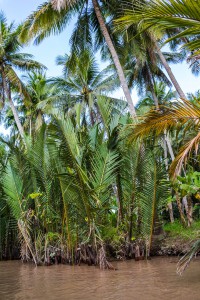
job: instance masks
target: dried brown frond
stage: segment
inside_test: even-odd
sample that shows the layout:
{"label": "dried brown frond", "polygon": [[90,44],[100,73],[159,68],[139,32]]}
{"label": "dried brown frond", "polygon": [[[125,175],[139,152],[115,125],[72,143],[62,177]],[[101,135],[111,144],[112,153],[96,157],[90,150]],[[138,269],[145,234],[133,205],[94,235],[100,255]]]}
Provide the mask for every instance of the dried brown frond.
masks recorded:
{"label": "dried brown frond", "polygon": [[185,125],[188,131],[190,128],[197,129],[197,135],[185,144],[180,150],[177,156],[173,162],[170,169],[170,173],[173,178],[180,172],[182,164],[186,162],[189,156],[193,150],[197,153],[199,145],[200,139],[199,127],[200,123],[200,108],[193,103],[186,100],[182,100],[181,102],[175,102],[171,108],[165,107],[160,107],[160,111],[152,110],[146,115],[144,117],[139,124],[135,125],[129,125],[134,129],[129,135],[129,139],[132,141],[138,139],[143,139],[153,135],[158,136],[163,133],[172,129],[179,129]]}

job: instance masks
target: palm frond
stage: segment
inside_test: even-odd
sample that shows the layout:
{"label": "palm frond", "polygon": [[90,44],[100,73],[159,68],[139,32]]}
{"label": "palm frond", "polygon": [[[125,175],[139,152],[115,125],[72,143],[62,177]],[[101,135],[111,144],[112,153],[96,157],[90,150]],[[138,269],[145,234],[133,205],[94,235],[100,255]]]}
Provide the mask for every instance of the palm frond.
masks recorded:
{"label": "palm frond", "polygon": [[170,174],[173,176],[179,174],[183,165],[183,164],[187,162],[188,158],[192,151],[194,151],[196,156],[199,148],[200,137],[200,133],[197,134],[197,135],[180,148],[180,149],[177,155],[173,161],[170,167]]}
{"label": "palm frond", "polygon": [[[161,107],[160,111],[153,110],[146,114],[141,123],[137,124],[134,128],[133,125],[129,125],[134,129],[130,134],[129,139],[133,141],[138,138],[142,139],[154,135],[158,136],[163,133],[170,130],[175,128],[177,129],[186,124],[187,124],[187,130],[195,125],[198,129],[200,118],[200,110],[198,106],[190,102],[185,100],[184,102],[179,102],[173,103],[173,106],[169,108],[165,107]],[[200,137],[199,133],[183,146],[180,150],[177,156],[173,162],[170,171],[172,176],[176,175],[180,172],[183,162],[186,162],[187,158],[193,149],[197,153],[199,142]]]}
{"label": "palm frond", "polygon": [[179,275],[183,275],[182,274],[189,265],[191,261],[196,255],[200,250],[200,240],[199,240],[195,242],[191,248],[179,261],[177,265],[177,272]]}
{"label": "palm frond", "polygon": [[51,35],[52,34],[57,34],[64,30],[70,19],[71,15],[71,13],[67,13],[67,9],[59,11],[54,9],[51,2],[45,2],[45,3],[38,7],[38,9],[29,16],[26,20],[22,26],[20,34],[20,40],[23,42],[27,42],[34,38],[36,35],[35,43],[38,44],[45,38]]}
{"label": "palm frond", "polygon": [[5,192],[7,201],[11,209],[13,215],[16,219],[16,220],[20,219],[22,211],[23,193],[23,185],[22,181],[20,177],[17,173],[16,171],[10,163],[7,167],[6,172],[3,178],[3,188]]}
{"label": "palm frond", "polygon": [[[184,102],[174,102],[172,107],[168,108],[169,107],[161,107],[159,111],[152,110],[143,117],[141,117],[142,122],[136,126],[133,132],[130,136],[131,139],[137,138],[141,138],[146,137],[151,134],[155,134],[158,135],[165,131],[177,126],[181,125],[182,126],[188,122],[192,125],[192,124],[196,124],[198,126],[199,123],[200,111],[199,107],[194,104],[190,102],[185,100]],[[132,126],[134,125],[129,125]]]}
{"label": "palm frond", "polygon": [[120,30],[122,28],[126,28],[134,24],[139,24],[140,32],[150,28],[155,31],[159,31],[168,29],[181,28],[181,32],[173,36],[166,41],[168,42],[174,39],[182,37],[191,37],[196,39],[185,43],[184,46],[191,50],[197,50],[197,54],[200,47],[200,41],[198,37],[199,33],[200,25],[200,20],[199,16],[200,10],[199,8],[200,4],[200,0],[173,0],[165,1],[159,0],[157,1],[150,1],[144,4],[143,2],[138,1],[130,8],[124,10],[124,16],[118,19],[116,23]]}

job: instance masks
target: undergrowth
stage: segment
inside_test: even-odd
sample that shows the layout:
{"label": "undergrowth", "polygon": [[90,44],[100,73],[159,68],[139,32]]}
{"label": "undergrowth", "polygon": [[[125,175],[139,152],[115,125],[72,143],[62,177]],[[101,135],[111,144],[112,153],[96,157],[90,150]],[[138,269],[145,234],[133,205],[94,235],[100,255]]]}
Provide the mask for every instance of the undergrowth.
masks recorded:
{"label": "undergrowth", "polygon": [[188,228],[183,227],[181,223],[178,221],[173,222],[175,223],[168,223],[164,225],[164,230],[169,236],[177,238],[182,238],[186,240],[194,240],[200,237],[200,221],[194,221],[191,227],[186,227]]}

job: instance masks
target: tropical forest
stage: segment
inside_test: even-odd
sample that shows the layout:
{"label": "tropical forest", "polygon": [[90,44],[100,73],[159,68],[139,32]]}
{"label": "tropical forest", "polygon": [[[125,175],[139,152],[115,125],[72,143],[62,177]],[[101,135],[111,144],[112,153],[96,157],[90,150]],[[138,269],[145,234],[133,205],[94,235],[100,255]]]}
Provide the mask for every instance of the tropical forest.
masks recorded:
{"label": "tropical forest", "polygon": [[[45,0],[40,0],[38,5],[33,2],[29,14],[19,22],[7,16],[7,10],[0,9],[0,299],[165,299],[199,299],[197,280],[200,274],[200,263],[198,259],[200,248],[200,97],[200,8],[200,0]],[[41,62],[40,57],[27,52],[30,44],[40,53],[41,46],[55,35],[62,40],[64,31],[69,45],[65,48],[57,43],[53,44],[58,54],[53,58],[60,71],[59,75],[49,75],[45,61]],[[195,91],[181,84],[174,71],[181,63],[184,67],[181,76],[190,82],[196,79]],[[149,294],[146,282],[152,286],[163,279],[159,292],[155,290]],[[19,15],[25,4],[30,1],[21,0],[17,6]],[[10,2],[9,11],[16,1],[1,0],[0,7],[5,2]],[[140,291],[136,289],[137,284],[141,284]],[[45,54],[47,62],[49,54],[48,50]]]}

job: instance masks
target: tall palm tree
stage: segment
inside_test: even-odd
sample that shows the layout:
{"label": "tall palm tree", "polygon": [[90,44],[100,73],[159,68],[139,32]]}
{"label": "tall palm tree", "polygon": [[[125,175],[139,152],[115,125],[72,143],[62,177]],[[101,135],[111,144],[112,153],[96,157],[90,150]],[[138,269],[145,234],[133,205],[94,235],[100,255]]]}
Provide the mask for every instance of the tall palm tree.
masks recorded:
{"label": "tall palm tree", "polygon": [[[151,37],[148,33],[138,36],[133,40],[130,36],[134,35],[133,28],[126,32],[126,34],[122,35],[120,40],[117,45],[117,50],[119,57],[124,69],[128,85],[130,89],[136,88],[139,96],[140,96],[146,92],[150,91],[154,98],[154,104],[158,110],[159,103],[154,90],[155,81],[161,81],[170,86],[171,84],[168,78],[165,74],[162,69],[162,64],[155,50],[154,43],[152,43]],[[180,60],[180,56],[175,53],[170,53],[166,52],[165,55],[166,59],[171,62],[176,62]],[[105,49],[103,55],[104,58],[111,60],[110,54]],[[128,35],[130,38],[126,39]]]}
{"label": "tall palm tree", "polygon": [[0,88],[1,90],[1,98],[3,103],[7,99],[8,101],[21,137],[23,138],[25,133],[19,118],[17,110],[13,102],[12,97],[12,89],[18,91],[22,95],[26,95],[28,98],[28,94],[23,84],[15,70],[25,71],[33,69],[37,69],[43,67],[37,62],[32,59],[32,55],[19,52],[22,47],[18,40],[19,30],[21,29],[15,27],[14,23],[8,24],[6,18],[2,12],[0,12],[0,72],[1,84]]}
{"label": "tall palm tree", "polygon": [[160,101],[159,101],[156,89],[156,83],[158,82],[162,82],[166,87],[166,85],[171,86],[171,82],[170,82],[165,74],[160,67],[158,62],[156,62],[156,57],[154,57],[151,61],[152,52],[150,57],[149,54],[151,53],[146,53],[147,57],[142,59],[141,60],[139,56],[132,59],[132,61],[126,63],[127,71],[127,75],[128,79],[127,79],[129,86],[138,88],[137,89],[138,93],[139,96],[144,95],[145,92],[150,92],[150,93],[153,98],[154,104],[157,110],[158,108],[159,110]]}
{"label": "tall palm tree", "polygon": [[[154,86],[154,88],[155,94],[158,100],[159,105],[163,106],[169,106],[170,101],[176,97],[175,92],[174,92],[170,89],[169,88],[166,92],[167,85],[163,82],[156,82]],[[137,104],[136,108],[141,109],[139,108],[146,107],[150,110],[155,103],[154,98],[151,92],[152,91],[148,91],[140,100]]]}
{"label": "tall palm tree", "polygon": [[[161,50],[161,47],[158,42],[163,35],[163,32],[159,30],[153,30],[149,29],[150,26],[145,25],[147,26],[141,28],[141,24],[145,23],[145,17],[144,12],[146,12],[146,7],[148,7],[148,3],[144,2],[146,1],[137,2],[133,4],[128,3],[128,7],[125,0],[124,3],[125,7],[123,11],[124,15],[115,20],[117,29],[120,30],[124,30],[126,31],[133,26],[137,27],[136,33],[130,37],[132,38],[136,37],[141,34],[141,36],[144,32],[149,34],[149,36],[151,36],[152,43],[154,44],[154,48],[171,81],[177,91],[177,92],[182,99],[186,99],[186,96],[183,91],[172,71],[169,65],[165,56]],[[164,34],[166,34],[166,31],[164,31]],[[149,25],[148,21],[147,24]]]}
{"label": "tall palm tree", "polygon": [[[78,0],[69,1],[65,0],[53,0],[49,2],[46,2],[38,8],[39,9],[29,16],[22,27],[21,38],[22,41],[26,41],[32,38],[37,35],[36,42],[37,43],[52,33],[58,33],[62,31],[66,26],[71,16],[78,12],[78,16],[82,21],[82,14],[85,6],[88,11],[88,1]],[[136,115],[135,110],[130,92],[127,85],[126,80],[123,69],[116,51],[111,37],[107,27],[105,19],[102,14],[102,10],[97,0],[91,0],[92,8],[95,14],[95,21],[92,17],[92,12],[88,15],[90,18],[86,20],[86,24],[81,23],[78,25],[85,26],[86,29],[85,32],[91,31],[91,28],[95,33],[97,22],[100,29],[111,54],[114,63],[117,71],[124,94],[128,103],[131,114],[134,116]]]}

